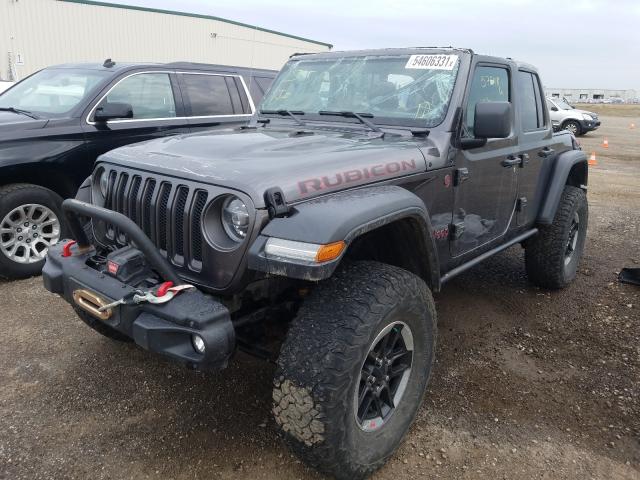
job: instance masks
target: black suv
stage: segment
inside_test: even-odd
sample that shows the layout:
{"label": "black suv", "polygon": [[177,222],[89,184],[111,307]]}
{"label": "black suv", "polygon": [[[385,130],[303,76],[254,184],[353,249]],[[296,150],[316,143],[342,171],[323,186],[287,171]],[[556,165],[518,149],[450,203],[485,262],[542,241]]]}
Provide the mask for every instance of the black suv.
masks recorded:
{"label": "black suv", "polygon": [[587,224],[587,159],[570,132],[553,133],[539,77],[534,67],[508,59],[478,55],[469,50],[412,48],[293,56],[272,84],[253,123],[233,131],[202,133],[124,147],[102,155],[77,197],[62,204],[75,240],[52,247],[42,274],[46,289],[64,296],[87,325],[109,338],[129,341],[195,368],[224,368],[237,347],[278,361],[272,397],[274,418],[297,453],[309,464],[343,479],[363,478],[381,465],[396,449],[418,411],[433,366],[437,326],[433,293],[460,273],[510,246],[523,245],[529,281],[544,288],[562,288],[574,280],[585,243]]}
{"label": "black suv", "polygon": [[0,276],[18,278],[36,274],[41,270],[48,247],[56,243],[63,234],[64,227],[61,214],[62,199],[74,196],[81,183],[91,171],[96,158],[111,149],[135,142],[207,129],[236,126],[248,120],[277,72],[224,66],[187,63],[153,64],[117,64],[108,59],[102,64],[63,65],[46,68],[25,79],[0,95]]}

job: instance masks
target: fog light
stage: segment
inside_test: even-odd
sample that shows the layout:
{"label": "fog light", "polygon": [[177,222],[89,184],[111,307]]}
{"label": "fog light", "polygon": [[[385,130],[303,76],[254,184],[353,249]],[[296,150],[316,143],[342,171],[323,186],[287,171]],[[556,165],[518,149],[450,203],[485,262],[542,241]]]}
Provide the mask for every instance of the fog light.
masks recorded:
{"label": "fog light", "polygon": [[202,337],[198,335],[194,334],[193,336],[192,334],[192,343],[194,348],[198,353],[203,354],[205,351],[205,343]]}

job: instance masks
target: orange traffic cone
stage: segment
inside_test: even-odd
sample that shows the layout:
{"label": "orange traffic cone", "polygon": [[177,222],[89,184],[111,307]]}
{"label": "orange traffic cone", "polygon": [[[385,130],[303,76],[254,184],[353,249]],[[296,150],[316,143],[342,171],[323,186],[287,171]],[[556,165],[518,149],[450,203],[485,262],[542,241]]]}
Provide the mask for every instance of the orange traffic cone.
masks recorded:
{"label": "orange traffic cone", "polygon": [[590,156],[588,163],[589,166],[593,166],[597,165],[597,163],[595,151],[593,151]]}
{"label": "orange traffic cone", "polygon": [[603,140],[602,147],[604,148],[608,148],[609,144],[608,139],[605,137]]}
{"label": "orange traffic cone", "polygon": [[630,123],[629,128],[631,129],[635,129],[636,127],[635,123],[631,122],[633,123]]}

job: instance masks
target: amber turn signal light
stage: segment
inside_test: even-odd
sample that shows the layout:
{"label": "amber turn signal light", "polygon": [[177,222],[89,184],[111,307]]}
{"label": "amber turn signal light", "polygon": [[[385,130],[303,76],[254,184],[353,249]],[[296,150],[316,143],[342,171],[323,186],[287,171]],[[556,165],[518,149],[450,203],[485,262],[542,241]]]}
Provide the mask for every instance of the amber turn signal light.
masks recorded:
{"label": "amber turn signal light", "polygon": [[346,245],[345,241],[340,241],[320,246],[316,254],[315,262],[321,263],[333,260],[340,256]]}

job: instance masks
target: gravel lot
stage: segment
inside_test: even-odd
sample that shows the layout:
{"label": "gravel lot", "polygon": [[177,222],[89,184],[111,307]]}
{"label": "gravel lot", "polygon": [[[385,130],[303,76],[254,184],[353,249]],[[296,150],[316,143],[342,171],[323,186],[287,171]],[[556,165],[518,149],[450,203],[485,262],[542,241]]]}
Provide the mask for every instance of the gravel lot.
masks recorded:
{"label": "gravel lot", "polygon": [[[624,266],[640,266],[640,129],[629,129],[630,117],[602,117],[603,128],[580,139],[586,152],[596,151],[599,165],[591,168],[589,200],[591,208],[587,250],[576,282],[564,291],[548,293],[526,283],[522,251],[516,247],[457,278],[437,297],[440,337],[438,360],[430,388],[416,423],[395,457],[374,478],[379,479],[439,478],[448,479],[640,479],[640,288],[617,283],[617,272]],[[111,342],[83,326],[66,303],[43,289],[39,278],[0,285],[0,479],[127,478],[218,479],[236,478],[305,479],[320,478],[288,453],[269,414],[273,366],[239,353],[231,368],[217,374],[203,374],[180,369],[135,347]],[[610,143],[607,151],[599,146],[606,135]]]}

